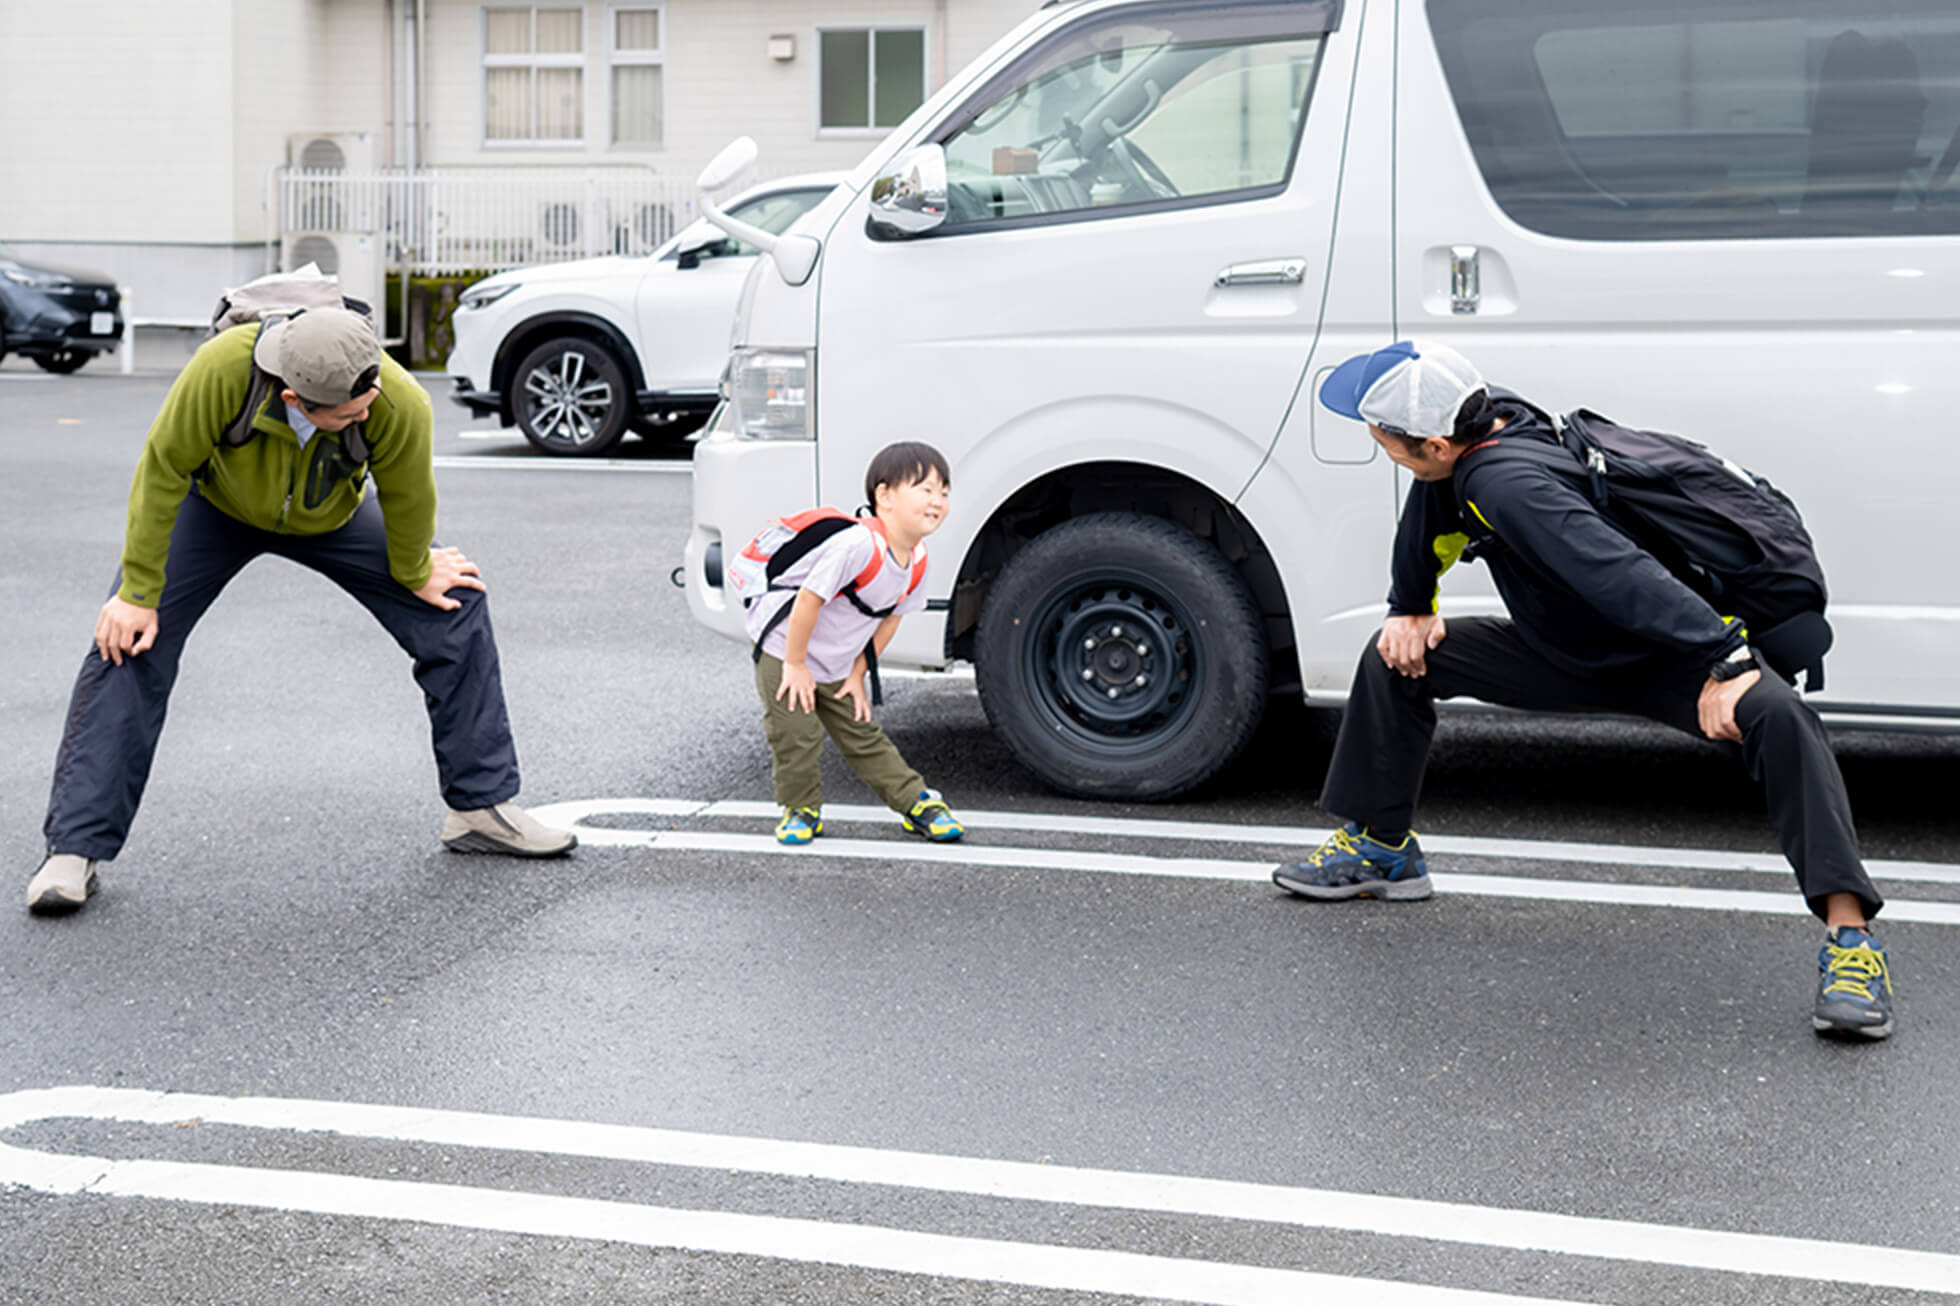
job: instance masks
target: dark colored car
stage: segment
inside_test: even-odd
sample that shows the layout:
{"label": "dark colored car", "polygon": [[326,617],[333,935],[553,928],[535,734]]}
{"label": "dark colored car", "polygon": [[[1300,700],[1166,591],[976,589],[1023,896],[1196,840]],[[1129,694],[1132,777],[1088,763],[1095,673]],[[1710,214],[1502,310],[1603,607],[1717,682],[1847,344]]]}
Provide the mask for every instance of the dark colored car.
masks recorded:
{"label": "dark colored car", "polygon": [[119,291],[112,279],[100,273],[25,263],[0,250],[0,357],[10,352],[28,357],[47,372],[72,373],[97,354],[118,348],[124,328]]}

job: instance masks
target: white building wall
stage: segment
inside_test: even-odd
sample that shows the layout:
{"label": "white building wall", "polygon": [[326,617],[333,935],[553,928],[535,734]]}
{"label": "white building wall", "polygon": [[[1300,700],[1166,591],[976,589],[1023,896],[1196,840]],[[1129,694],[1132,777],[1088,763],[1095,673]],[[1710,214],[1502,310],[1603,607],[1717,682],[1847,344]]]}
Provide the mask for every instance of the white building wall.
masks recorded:
{"label": "white building wall", "polygon": [[[481,10],[480,0],[427,0],[430,30],[425,160],[430,166],[629,163],[690,177],[732,137],[752,134],[761,148],[761,168],[772,174],[849,167],[883,134],[881,130],[823,133],[818,130],[818,28],[879,26],[918,27],[926,31],[928,92],[1038,7],[1033,0],[665,0],[665,141],[659,150],[609,145],[609,0],[585,0],[585,138],[576,144],[533,146],[490,144],[483,140]],[[794,37],[795,57],[786,62],[770,58],[767,39],[776,33]]]}
{"label": "white building wall", "polygon": [[166,4],[116,5],[114,19],[106,21],[100,4],[0,0],[0,31],[5,32],[0,95],[0,238],[14,245],[79,242],[228,242],[232,225],[232,0],[172,0]]}
{"label": "white building wall", "polygon": [[[192,319],[208,312],[217,292],[267,270],[278,227],[266,207],[268,174],[285,161],[291,135],[319,131],[372,133],[377,165],[406,163],[407,117],[402,21],[411,0],[0,0],[0,240],[26,258],[98,269],[132,289],[135,316]],[[735,135],[757,137],[764,176],[851,166],[883,132],[820,133],[818,125],[819,26],[905,26],[925,28],[929,90],[1037,8],[1038,0],[665,0],[665,142],[656,149],[609,146],[609,17],[616,0],[575,0],[585,11],[585,136],[579,143],[550,148],[489,146],[483,141],[481,0],[423,0],[428,20],[420,89],[421,163],[428,167],[633,163],[685,180]],[[794,37],[794,59],[770,58],[770,36]]]}

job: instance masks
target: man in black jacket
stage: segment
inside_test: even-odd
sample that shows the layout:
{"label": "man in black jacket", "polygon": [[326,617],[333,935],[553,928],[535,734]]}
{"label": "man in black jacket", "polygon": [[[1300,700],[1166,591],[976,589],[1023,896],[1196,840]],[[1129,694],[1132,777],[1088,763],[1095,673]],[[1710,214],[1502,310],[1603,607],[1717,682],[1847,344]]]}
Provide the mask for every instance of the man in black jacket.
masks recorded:
{"label": "man in black jacket", "polygon": [[[1362,655],[1320,803],[1349,822],[1305,860],[1276,868],[1273,880],[1289,893],[1324,902],[1364,897],[1401,901],[1428,898],[1433,890],[1411,822],[1435,725],[1434,700],[1463,696],[1534,711],[1634,713],[1715,740],[1732,741],[1766,794],[1772,821],[1810,909],[1827,925],[1812,1025],[1820,1031],[1883,1039],[1894,1025],[1887,955],[1867,927],[1883,902],[1863,869],[1845,788],[1822,724],[1789,684],[1759,670],[1740,621],[1721,614],[1593,503],[1576,482],[1531,458],[1476,460],[1481,449],[1498,440],[1558,441],[1546,414],[1513,395],[1489,389],[1472,365],[1453,350],[1404,342],[1344,362],[1320,388],[1323,405],[1366,424],[1389,458],[1415,476],[1395,540],[1388,616],[1373,646]],[[1510,616],[1444,622],[1436,603],[1439,578],[1474,539]]]}

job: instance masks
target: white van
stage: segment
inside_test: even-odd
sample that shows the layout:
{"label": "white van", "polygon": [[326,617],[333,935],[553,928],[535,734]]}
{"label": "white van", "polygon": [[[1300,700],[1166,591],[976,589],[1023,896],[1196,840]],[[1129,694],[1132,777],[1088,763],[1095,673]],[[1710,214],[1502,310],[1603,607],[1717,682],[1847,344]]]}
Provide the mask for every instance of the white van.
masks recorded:
{"label": "white van", "polygon": [[[1804,509],[1831,583],[1836,645],[1818,707],[1831,722],[1926,730],[1960,728],[1960,590],[1951,555],[1953,472],[1941,461],[1960,416],[1960,12],[1952,0],[1620,0],[1085,0],[1044,7],[945,86],[782,240],[746,283],[720,408],[697,451],[685,587],[699,621],[742,639],[717,563],[772,515],[817,503],[856,506],[869,455],[902,437],[935,443],[953,467],[953,513],[932,543],[931,610],[906,622],[885,661],[929,668],[972,661],[989,718],[1026,765],[1059,790],[1111,797],[1168,796],[1208,777],[1245,743],[1272,692],[1337,704],[1384,611],[1388,551],[1407,480],[1356,424],[1315,403],[1316,383],[1343,358],[1406,336],[1453,345],[1493,380],[1557,412],[1585,405],[1625,423],[1697,437],[1775,480]],[[1445,614],[1502,610],[1474,566],[1445,581]]]}

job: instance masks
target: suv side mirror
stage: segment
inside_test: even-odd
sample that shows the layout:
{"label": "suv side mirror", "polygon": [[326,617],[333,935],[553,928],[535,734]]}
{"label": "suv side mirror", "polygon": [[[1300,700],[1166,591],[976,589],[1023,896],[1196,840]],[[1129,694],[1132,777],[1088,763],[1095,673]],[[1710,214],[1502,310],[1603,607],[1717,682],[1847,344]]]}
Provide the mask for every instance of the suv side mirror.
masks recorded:
{"label": "suv side mirror", "polygon": [[677,264],[680,269],[685,270],[698,267],[704,258],[713,257],[723,252],[727,242],[726,238],[717,232],[710,234],[704,234],[697,239],[681,246],[677,251]]}

